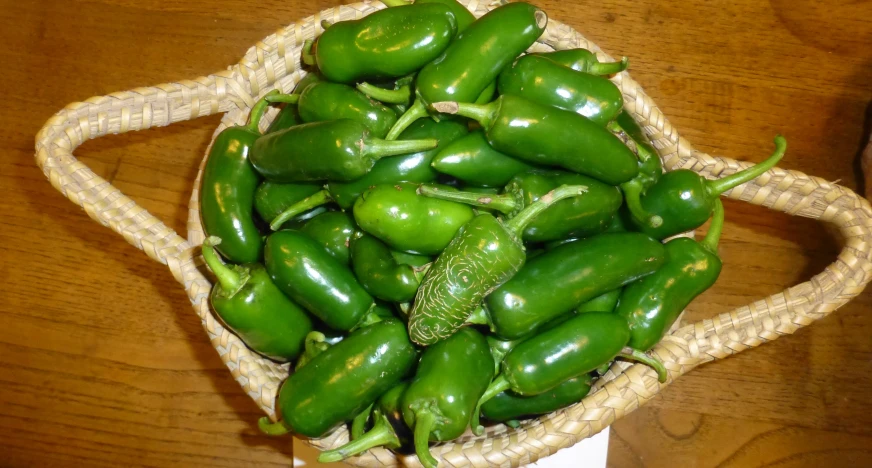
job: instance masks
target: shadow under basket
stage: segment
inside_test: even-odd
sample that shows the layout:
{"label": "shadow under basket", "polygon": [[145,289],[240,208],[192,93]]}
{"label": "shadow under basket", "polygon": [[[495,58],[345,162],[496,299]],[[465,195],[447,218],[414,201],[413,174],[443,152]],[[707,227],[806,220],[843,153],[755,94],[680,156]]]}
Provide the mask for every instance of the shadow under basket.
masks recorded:
{"label": "shadow under basket", "polygon": [[[215,349],[239,384],[273,420],[277,390],[290,371],[288,365],[275,363],[251,351],[214,316],[209,304],[210,281],[204,274],[199,249],[204,238],[199,211],[199,174],[190,199],[187,241],[76,159],[72,153],[84,141],[102,136],[162,126],[217,113],[225,113],[215,135],[229,125],[243,124],[254,101],[274,88],[288,93],[306,73],[299,67],[302,42],[322,33],[321,19],[332,22],[355,19],[385,7],[379,2],[344,5],[329,9],[283,29],[257,43],[237,65],[206,77],[110,94],[69,105],[46,122],[36,138],[36,161],[54,187],[103,225],[111,228],[153,259],[168,266],[175,279],[183,285]],[[652,351],[668,368],[669,379],[661,385],[652,369],[640,364],[616,363],[584,400],[568,408],[525,422],[515,430],[502,425],[490,427],[482,437],[468,433],[460,439],[434,446],[431,451],[444,467],[520,466],[531,463],[593,435],[650,400],[674,380],[699,365],[727,357],[798,330],[826,316],[859,294],[872,277],[872,211],[868,202],[848,189],[799,172],[775,168],[753,181],[726,192],[723,196],[832,224],[843,238],[844,246],[835,262],[806,282],[727,313],[673,330]],[[724,177],[751,165],[700,153],[684,140],[626,71],[612,78],[623,94],[625,110],[636,119],[655,144],[666,170],[690,169],[709,177]],[[552,19],[531,51],[585,48],[595,51],[601,60],[612,60],[572,28]],[[421,466],[415,456],[402,457],[380,447],[346,461],[356,466]],[[321,451],[340,446],[349,439],[344,426],[325,438],[306,440]],[[495,6],[473,0],[459,0],[479,17]],[[272,109],[260,124],[263,131],[279,111]]]}

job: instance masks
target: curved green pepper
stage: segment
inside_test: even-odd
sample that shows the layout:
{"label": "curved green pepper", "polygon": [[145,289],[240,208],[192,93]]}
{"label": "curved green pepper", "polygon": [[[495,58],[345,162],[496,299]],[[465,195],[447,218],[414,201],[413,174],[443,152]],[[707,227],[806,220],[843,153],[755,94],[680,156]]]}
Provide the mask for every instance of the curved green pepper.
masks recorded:
{"label": "curved green pepper", "polygon": [[508,422],[513,420],[522,419],[552,412],[581,401],[590,391],[593,379],[589,373],[581,376],[574,377],[543,393],[532,396],[521,396],[509,391],[503,391],[482,405],[481,412],[484,417],[494,422]]}
{"label": "curved green pepper", "polygon": [[290,207],[272,221],[271,227],[275,230],[283,223],[314,207],[333,201],[345,210],[351,208],[358,197],[369,188],[376,185],[403,182],[433,182],[439,174],[431,168],[431,161],[440,148],[467,133],[466,126],[457,122],[445,121],[438,123],[428,119],[417,122],[401,134],[402,140],[435,139],[439,143],[435,148],[395,157],[379,160],[367,174],[353,181],[347,182],[331,181],[327,183],[322,191],[318,192]]}
{"label": "curved green pepper", "polygon": [[[295,103],[286,103],[271,123],[265,133],[271,133],[303,123],[300,117]],[[322,76],[316,72],[309,72],[297,83],[294,89],[294,94],[300,94],[310,85],[323,80]]]}
{"label": "curved green pepper", "polygon": [[[253,211],[255,194],[260,178],[250,164],[250,154],[260,135],[258,125],[269,104],[265,96],[252,109],[247,125],[228,127],[217,136],[211,148],[204,168],[200,189],[200,212],[205,236],[216,236],[223,240],[217,249],[224,257],[234,263],[254,263],[260,261],[263,250],[263,239],[253,217]],[[278,91],[273,91],[266,96],[277,95]]]}
{"label": "curved green pepper", "polygon": [[250,161],[256,170],[268,180],[279,182],[300,182],[326,180],[351,181],[366,175],[380,158],[431,149],[437,146],[436,139],[388,141],[372,137],[366,126],[354,120],[341,119],[330,121],[308,123],[265,135],[257,139],[251,151]]}
{"label": "curved green pepper", "polygon": [[384,138],[397,120],[396,114],[389,108],[373,100],[353,87],[343,84],[322,81],[308,86],[302,93],[297,104],[299,115],[304,122],[313,122],[346,119],[354,120],[366,126],[376,138]]}
{"label": "curved green pepper", "polygon": [[575,309],[576,313],[597,312],[614,312],[621,295],[623,289],[619,288],[614,290],[604,293],[580,305]]}
{"label": "curved green pepper", "polygon": [[599,235],[560,246],[531,259],[514,277],[487,297],[485,303],[495,326],[495,335],[505,339],[515,339],[529,335],[554,318],[569,312],[579,305],[593,298],[655,272],[665,262],[666,254],[664,245],[641,233],[611,233]]}
{"label": "curved green pepper", "polygon": [[505,185],[517,174],[534,168],[531,165],[506,155],[492,148],[482,130],[478,130],[456,140],[439,151],[433,159],[432,166],[438,172],[452,176],[467,184],[483,187],[501,187]]}
{"label": "curved green pepper", "polygon": [[[289,207],[320,191],[320,186],[316,184],[283,184],[265,181],[257,187],[254,199],[254,207],[256,211],[264,221],[269,222]],[[315,207],[296,216],[296,220],[303,221],[310,219],[326,211],[325,207]]]}
{"label": "curved green pepper", "polygon": [[603,125],[613,120],[623,108],[623,97],[620,89],[608,79],[595,75],[579,72],[541,56],[533,55],[526,55],[517,59],[512,65],[501,73],[498,80],[498,90],[501,95],[513,95],[522,97],[531,101],[583,115],[594,122]]}
{"label": "curved green pepper", "polygon": [[340,330],[350,330],[360,324],[364,317],[374,306],[373,298],[360,286],[350,269],[328,253],[324,247],[303,233],[292,231],[280,231],[268,236],[264,255],[266,268],[276,285],[289,297],[331,327]]}
{"label": "curved green pepper", "polygon": [[358,232],[351,244],[351,256],[354,273],[364,288],[375,297],[386,301],[400,303],[409,301],[413,299],[424,274],[429,267],[429,262],[424,268],[417,268],[411,265],[399,261],[385,244],[373,236]]}
{"label": "curved green pepper", "polygon": [[612,75],[623,71],[627,69],[629,62],[628,57],[622,57],[622,60],[618,62],[599,62],[594,53],[588,50],[587,49],[566,49],[553,52],[534,54],[541,56],[577,71],[597,75]]}
{"label": "curved green pepper", "polygon": [[454,237],[426,274],[417,293],[409,318],[409,332],[413,341],[424,346],[431,345],[450,336],[459,329],[487,295],[513,277],[525,263],[524,246],[519,238],[531,221],[548,208],[561,200],[586,194],[586,186],[568,186],[564,185],[546,194],[504,224],[488,213],[480,214],[467,223]]}
{"label": "curved green pepper", "polygon": [[357,229],[353,219],[350,215],[344,212],[326,212],[314,217],[305,223],[299,230],[323,246],[328,253],[344,265],[350,265],[350,246],[351,239]]}
{"label": "curved green pepper", "polygon": [[714,209],[715,202],[720,194],[735,187],[758,177],[776,165],[785,154],[787,142],[780,134],[775,139],[776,150],[768,159],[756,165],[721,179],[709,180],[690,170],[682,169],[666,172],[657,183],[648,188],[641,200],[641,206],[647,212],[660,217],[663,221],[659,226],[655,227],[633,221],[639,230],[657,239],[662,239],[697,228],[708,220]]}
{"label": "curved green pepper", "polygon": [[376,185],[360,195],[354,205],[353,212],[355,220],[361,229],[383,241],[393,249],[423,255],[435,255],[444,250],[459,229],[474,217],[472,208],[462,204],[420,196],[416,192],[417,184],[402,182],[401,183]]}
{"label": "curved green pepper", "polygon": [[382,3],[389,7],[403,6],[411,3],[418,4],[425,4],[430,3],[441,4],[449,7],[456,20],[457,29],[457,33],[462,32],[470,26],[476,19],[472,13],[464,6],[454,0],[417,0],[413,2],[409,2],[405,0],[383,0]]}
{"label": "curved green pepper", "polygon": [[588,189],[584,197],[577,197],[556,203],[547,210],[543,212],[525,228],[522,236],[525,242],[548,242],[574,236],[587,236],[604,231],[622,204],[621,192],[615,187],[583,175],[553,170],[531,170],[515,175],[502,194],[496,195],[484,195],[472,192],[443,192],[423,185],[418,191],[424,195],[496,210],[510,217],[561,185],[584,185]]}
{"label": "curved green pepper", "polygon": [[490,144],[496,150],[533,164],[557,166],[592,177],[612,185],[617,185],[635,178],[639,171],[637,159],[633,152],[625,146],[621,140],[605,128],[578,114],[536,103],[517,96],[503,95],[490,104],[482,105],[452,102],[441,102],[433,104],[434,108],[441,112],[469,117],[481,123]]}
{"label": "curved green pepper", "polygon": [[215,252],[213,247],[222,241],[216,237],[208,237],[203,244],[202,253],[208,267],[216,276],[218,281],[213,288],[210,297],[213,308],[227,327],[240,337],[249,348],[271,359],[279,361],[289,361],[295,359],[302,352],[305,337],[313,328],[312,322],[303,310],[283,294],[271,280],[268,274],[260,264],[255,264],[226,266],[222,263]]}
{"label": "curved green pepper", "polygon": [[351,419],[369,406],[381,395],[401,381],[412,370],[418,353],[409,340],[404,325],[397,320],[389,319],[353,332],[347,338],[318,355],[305,366],[288,377],[280,388],[278,399],[278,407],[281,413],[281,421],[270,425],[265,418],[260,421],[261,430],[269,434],[278,434],[290,431],[303,436],[317,438],[321,437],[337,426]]}
{"label": "curved green pepper", "polygon": [[422,4],[396,7],[378,11],[357,20],[337,22],[324,32],[311,47],[310,55],[304,50],[303,60],[308,63],[316,63],[322,74],[331,81],[342,83],[350,83],[367,79],[398,77],[410,74],[438,57],[449,45],[456,34],[457,26],[455,17],[448,6],[439,4]]}
{"label": "curved green pepper", "polygon": [[628,285],[624,289],[616,312],[629,322],[631,335],[628,346],[641,351],[648,351],[661,340],[687,305],[696,297],[713,285],[720,274],[722,263],[717,254],[717,245],[723,225],[724,211],[720,200],[716,200],[711,226],[704,240],[698,243],[691,239],[682,237],[674,239],[666,243],[667,261],[657,272]]}
{"label": "curved green pepper", "polygon": [[463,434],[468,426],[477,403],[493,377],[493,363],[486,339],[478,332],[468,327],[462,329],[449,338],[425,350],[420,360],[416,374],[402,399],[402,409],[406,424],[413,429],[415,450],[421,463],[428,468],[436,468],[437,462],[430,453],[428,444],[430,440],[437,441],[452,440]]}

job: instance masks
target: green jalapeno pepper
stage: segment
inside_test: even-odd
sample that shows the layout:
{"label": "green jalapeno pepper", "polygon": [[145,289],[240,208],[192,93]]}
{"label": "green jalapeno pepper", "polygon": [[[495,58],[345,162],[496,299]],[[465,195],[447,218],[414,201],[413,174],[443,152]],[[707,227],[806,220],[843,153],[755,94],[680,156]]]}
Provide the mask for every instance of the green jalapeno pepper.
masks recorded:
{"label": "green jalapeno pepper", "polygon": [[435,148],[395,157],[379,160],[367,174],[353,181],[348,182],[330,181],[325,185],[324,189],[289,207],[272,221],[271,226],[274,231],[283,223],[315,207],[333,201],[345,210],[351,208],[360,194],[375,185],[403,182],[430,182],[436,180],[438,173],[431,168],[431,161],[440,148],[467,133],[466,126],[457,122],[444,121],[438,123],[431,120],[422,120],[409,127],[401,136],[403,140],[434,139],[439,143]]}
{"label": "green jalapeno pepper", "polygon": [[720,274],[722,263],[717,254],[717,246],[724,220],[724,211],[720,200],[716,200],[711,226],[704,240],[698,243],[691,239],[682,237],[674,239],[666,243],[667,261],[657,272],[628,285],[624,289],[616,312],[627,320],[630,326],[630,340],[627,346],[643,351],[648,351],[661,340],[687,305],[696,297],[713,285]]}
{"label": "green jalapeno pepper", "polygon": [[768,159],[756,165],[721,179],[709,180],[690,170],[680,169],[664,173],[657,183],[648,188],[641,200],[641,206],[647,212],[659,216],[663,222],[657,227],[637,223],[634,219],[630,218],[639,230],[657,239],[662,239],[697,228],[706,222],[712,214],[716,200],[720,194],[737,186],[755,179],[776,165],[785,154],[787,142],[780,134],[775,139],[776,150]]}
{"label": "green jalapeno pepper", "polygon": [[214,247],[222,241],[216,237],[208,237],[203,244],[202,253],[208,267],[214,273],[218,280],[213,289],[210,297],[212,305],[221,320],[253,350],[271,359],[284,362],[292,360],[302,353],[305,337],[313,328],[312,322],[300,307],[285,296],[271,280],[264,267],[259,264],[235,265],[229,266],[222,263],[215,252]]}
{"label": "green jalapeno pepper", "polygon": [[[520,396],[530,396],[539,395],[555,388],[567,380],[590,373],[603,364],[624,353],[630,334],[626,319],[614,313],[592,312],[576,316],[515,346],[505,357],[501,366],[501,373],[494,379],[481,399],[472,420],[473,432],[480,435],[483,430],[478,421],[480,407],[501,392],[509,390]],[[626,357],[646,362],[657,370],[659,379],[666,380],[666,371],[660,362],[641,353],[636,352]]]}
{"label": "green jalapeno pepper", "polygon": [[623,98],[620,89],[606,78],[573,70],[542,56],[526,55],[519,58],[508,68],[501,73],[498,80],[498,90],[501,95],[513,95],[522,97],[531,101],[583,115],[593,122],[604,125],[616,118],[623,106]]}
{"label": "green jalapeno pepper", "polygon": [[257,171],[268,180],[279,182],[300,182],[326,180],[351,181],[366,175],[378,160],[384,157],[410,153],[435,148],[438,142],[434,139],[394,141],[387,141],[372,137],[366,126],[354,120],[342,119],[330,121],[308,123],[265,135],[257,139],[252,149],[249,160]]}
{"label": "green jalapeno pepper", "polygon": [[[423,276],[429,267],[429,262],[420,268],[407,264],[396,258],[392,251],[381,241],[370,235],[359,232],[352,241],[350,249],[354,273],[364,288],[375,297],[386,301],[400,303],[409,301],[413,299]],[[430,257],[420,257],[428,261]]]}
{"label": "green jalapeno pepper", "polygon": [[[250,163],[250,154],[260,135],[258,125],[269,104],[265,96],[253,106],[247,125],[229,127],[221,132],[216,138],[211,148],[204,168],[200,191],[200,211],[204,231],[207,236],[215,236],[222,239],[220,246],[216,248],[224,257],[234,263],[254,263],[260,261],[263,250],[263,239],[253,217],[255,194],[260,178]],[[267,96],[278,94],[277,90]]]}
{"label": "green jalapeno pepper", "polygon": [[351,239],[357,229],[353,219],[349,214],[342,212],[327,212],[314,217],[306,222],[299,230],[323,246],[330,255],[345,265],[350,265],[350,246]]}
{"label": "green jalapeno pepper", "polygon": [[546,194],[504,224],[488,213],[480,214],[467,223],[454,237],[426,274],[417,293],[409,318],[409,332],[413,341],[424,346],[431,345],[450,336],[459,329],[487,295],[513,277],[525,263],[524,247],[520,239],[521,235],[532,220],[548,208],[561,200],[585,194],[588,189],[584,186],[570,186],[564,185]]}
{"label": "green jalapeno pepper", "polygon": [[507,390],[498,394],[482,405],[481,412],[484,417],[494,422],[504,422],[512,426],[511,421],[549,413],[579,402],[590,392],[593,379],[589,373],[581,376],[574,377],[543,393],[531,396],[521,396]]}
{"label": "green jalapeno pepper", "polygon": [[281,422],[270,424],[266,418],[260,420],[260,429],[269,434],[280,434],[290,431],[303,436],[316,438],[321,437],[337,426],[353,418],[408,375],[414,365],[417,352],[409,340],[404,324],[394,319],[389,319],[355,331],[339,343],[330,347],[310,361],[306,366],[289,376],[282,385],[278,397],[278,406],[281,413]]}
{"label": "green jalapeno pepper", "polygon": [[525,242],[547,242],[574,236],[586,236],[604,231],[622,204],[621,192],[615,187],[586,176],[562,171],[550,170],[531,170],[515,175],[502,194],[496,195],[484,195],[472,192],[443,192],[423,185],[418,191],[427,196],[494,209],[510,217],[561,185],[584,185],[588,189],[584,197],[575,197],[555,204],[539,215],[525,229],[522,236]]}
{"label": "green jalapeno pepper", "polygon": [[[285,103],[280,111],[270,125],[265,133],[271,133],[303,123],[298,112],[296,103]],[[298,95],[310,85],[323,80],[323,78],[318,72],[309,72],[297,83],[294,89],[294,94]]]}
{"label": "green jalapeno pepper", "polygon": [[621,189],[624,194],[626,210],[636,223],[656,227],[662,224],[662,218],[645,210],[642,206],[640,199],[647,189],[658,181],[662,173],[662,164],[658,154],[633,118],[627,113],[622,111],[614,121],[608,123],[608,128],[626,143],[632,143],[639,162],[639,172],[636,177],[620,185]]}
{"label": "green jalapeno pepper", "polygon": [[641,233],[611,233],[599,235],[560,246],[546,252],[530,260],[520,272],[486,298],[485,305],[495,325],[495,335],[505,339],[515,339],[530,335],[543,325],[554,318],[569,312],[579,305],[593,298],[655,272],[665,261],[666,253],[663,245]]}
{"label": "green jalapeno pepper", "polygon": [[457,28],[456,19],[449,6],[439,4],[420,4],[384,9],[368,15],[358,20],[336,22],[311,45],[311,51],[304,50],[302,59],[307,63],[316,63],[320,71],[328,80],[340,83],[350,83],[368,79],[398,77],[410,74],[437,58],[449,45],[455,36]]}
{"label": "green jalapeno pepper", "polygon": [[373,299],[357,281],[350,269],[328,253],[324,247],[303,233],[292,231],[278,231],[267,238],[264,258],[266,268],[276,285],[289,297],[331,327],[340,330],[349,330],[357,326],[374,305]]}
{"label": "green jalapeno pepper", "polygon": [[[354,205],[353,212],[355,220],[361,229],[386,243],[391,249],[423,255],[434,255],[440,253],[449,243],[460,228],[473,218],[474,214],[471,208],[462,204],[425,197],[416,193],[417,184],[401,182],[394,184],[386,184],[376,185],[360,195]],[[444,190],[451,189],[445,186]]]}
{"label": "green jalapeno pepper", "polygon": [[343,84],[322,81],[310,85],[301,93],[297,104],[299,115],[304,122],[313,122],[346,119],[354,120],[366,126],[375,137],[384,138],[396,121],[397,116],[391,109],[373,100],[353,87]]}
{"label": "green jalapeno pepper", "polygon": [[614,312],[621,295],[622,289],[619,288],[614,290],[607,292],[587,301],[580,305],[575,309],[576,313],[597,312]]}
{"label": "green jalapeno pepper", "polygon": [[421,4],[434,3],[448,6],[456,19],[457,31],[458,35],[470,26],[476,19],[468,9],[454,0],[417,0],[413,2],[409,2],[405,0],[385,0],[381,2],[389,7],[404,6],[412,3],[417,4]]}
{"label": "green jalapeno pepper", "polygon": [[467,184],[483,187],[501,187],[505,185],[517,174],[533,168],[529,164],[501,153],[490,146],[483,131],[478,130],[456,140],[439,151],[433,159],[432,166],[438,172],[452,176]]}
{"label": "green jalapeno pepper", "polygon": [[409,385],[406,381],[395,386],[379,398],[375,404],[373,416],[373,428],[358,437],[353,437],[351,442],[335,449],[323,452],[318,456],[318,461],[322,463],[337,462],[362,453],[374,447],[383,447],[406,454],[414,453],[414,448],[412,444],[412,433],[403,420],[401,403],[402,397]]}
{"label": "green jalapeno pepper", "polygon": [[627,69],[629,62],[628,57],[622,57],[621,61],[617,62],[599,62],[594,53],[588,50],[587,49],[568,49],[545,53],[538,53],[534,55],[541,56],[577,71],[597,75],[612,75],[623,71]]}
{"label": "green jalapeno pepper", "polygon": [[503,95],[493,102],[485,105],[451,102],[441,102],[433,104],[434,108],[441,112],[469,117],[481,123],[489,142],[493,148],[510,156],[535,164],[557,166],[592,177],[612,185],[617,185],[635,178],[639,171],[637,158],[627,146],[607,129],[578,114],[533,102],[517,96]]}
{"label": "green jalapeno pepper", "polygon": [[416,374],[402,398],[402,410],[406,424],[413,429],[415,450],[421,463],[428,468],[435,468],[438,462],[430,455],[428,442],[450,440],[457,438],[465,432],[477,403],[493,377],[493,363],[486,339],[478,332],[468,327],[462,329],[449,338],[425,350],[420,360]]}
{"label": "green jalapeno pepper", "polygon": [[[258,186],[255,193],[254,202],[254,209],[264,221],[269,222],[289,207],[320,191],[320,186],[316,184],[283,184],[265,181]],[[324,212],[327,208],[318,206],[301,213],[294,218],[299,221],[304,221],[312,218]]]}

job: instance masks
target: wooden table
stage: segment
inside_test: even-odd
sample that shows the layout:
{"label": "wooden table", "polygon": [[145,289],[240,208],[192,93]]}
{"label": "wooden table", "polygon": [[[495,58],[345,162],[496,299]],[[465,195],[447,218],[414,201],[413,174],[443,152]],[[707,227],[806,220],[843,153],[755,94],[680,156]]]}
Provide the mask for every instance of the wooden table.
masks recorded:
{"label": "wooden table", "polygon": [[[291,439],[261,437],[254,425],[260,413],[217,358],[181,288],[166,270],[90,219],[51,187],[33,161],[33,137],[44,121],[67,103],[114,91],[205,75],[237,61],[250,45],[288,23],[330,6],[336,2],[115,0],[16,2],[4,0],[0,6],[3,108],[0,125],[7,150],[0,160],[0,243],[2,247],[0,323],[0,466],[193,466],[290,465]],[[709,153],[756,161],[770,153],[773,134],[785,133],[791,145],[782,165],[858,188],[857,160],[868,125],[872,75],[872,2],[694,0],[674,2],[616,0],[575,4],[553,0],[537,0],[551,16],[572,25],[614,55],[630,55],[633,74],[687,138]],[[867,293],[820,323],[768,345],[698,369],[678,381],[652,403],[613,426],[609,462],[615,466],[872,466],[872,295]],[[721,252],[726,265],[719,283],[690,307],[690,320],[721,313],[809,278],[835,258],[839,242],[817,223],[730,201]],[[179,232],[185,232],[188,198],[201,156],[219,118],[213,117],[155,130],[87,142],[77,153],[81,160]]]}

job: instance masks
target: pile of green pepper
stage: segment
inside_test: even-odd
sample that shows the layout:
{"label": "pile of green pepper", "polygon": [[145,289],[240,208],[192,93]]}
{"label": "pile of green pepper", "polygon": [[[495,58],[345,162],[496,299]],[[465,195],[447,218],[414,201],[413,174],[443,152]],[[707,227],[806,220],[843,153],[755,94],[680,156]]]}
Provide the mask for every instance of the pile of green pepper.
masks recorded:
{"label": "pile of green pepper", "polygon": [[[417,455],[426,468],[438,466],[428,444],[457,438],[468,429],[481,434],[480,418],[509,425],[574,404],[586,396],[595,378],[616,359],[634,360],[654,368],[661,383],[669,377],[667,367],[647,353],[663,338],[687,304],[714,284],[723,266],[716,251],[725,216],[718,195],[769,170],[784,156],[786,141],[777,136],[775,153],[761,164],[712,181],[686,169],[663,173],[657,150],[624,106],[622,93],[607,77],[625,70],[629,61],[600,62],[594,53],[582,49],[523,54],[547,28],[547,14],[526,2],[503,4],[478,19],[454,0],[384,0],[388,7],[361,19],[334,23],[304,49],[302,61],[313,67],[290,95],[270,91],[253,107],[247,124],[224,129],[211,147],[199,192],[204,231],[203,258],[216,279],[210,300],[218,316],[251,350],[278,362],[292,362],[294,370],[278,392],[279,421],[260,420],[260,429],[270,434],[294,433],[315,439],[349,423],[353,441],[321,455],[321,461],[338,461],[377,446]],[[701,226],[712,219],[705,239],[667,238]],[[284,106],[263,135],[258,126],[271,104]]]}

